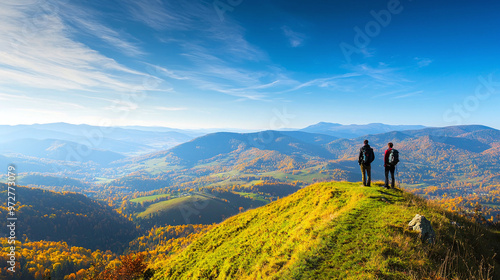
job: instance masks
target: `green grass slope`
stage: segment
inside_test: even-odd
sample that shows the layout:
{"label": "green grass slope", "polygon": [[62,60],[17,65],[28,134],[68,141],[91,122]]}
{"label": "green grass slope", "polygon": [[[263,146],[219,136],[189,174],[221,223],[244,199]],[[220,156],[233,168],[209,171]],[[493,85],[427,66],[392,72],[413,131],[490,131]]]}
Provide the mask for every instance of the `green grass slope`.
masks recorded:
{"label": "green grass slope", "polygon": [[171,194],[159,194],[157,195],[153,195],[149,196],[139,197],[132,199],[129,201],[132,202],[137,203],[154,201],[155,199],[170,198],[171,196]]}
{"label": "green grass slope", "polygon": [[150,205],[145,211],[138,214],[138,218],[145,218],[154,213],[159,212],[166,212],[175,210],[179,210],[181,206],[189,203],[193,204],[196,203],[201,203],[210,200],[210,198],[198,195],[191,195],[177,198],[170,200],[160,202]]}
{"label": "green grass slope", "polygon": [[[223,222],[176,255],[150,265],[156,271],[154,279],[498,279],[498,257],[494,260],[494,252],[499,253],[500,235],[464,220],[408,193],[397,190],[385,190],[379,186],[363,187],[358,183],[320,183],[312,185],[284,198],[262,207],[235,216]],[[421,242],[417,233],[408,230],[407,224],[417,213],[424,215],[430,220],[436,232],[437,240],[433,245]],[[456,226],[451,222],[458,222],[461,226]]]}
{"label": "green grass slope", "polygon": [[193,195],[185,196],[155,203],[147,207],[145,211],[136,214],[136,221],[140,224],[147,227],[151,227],[155,225],[172,225],[195,224],[209,224],[221,222],[228,217],[237,214],[239,210],[234,204],[222,199],[198,193]]}

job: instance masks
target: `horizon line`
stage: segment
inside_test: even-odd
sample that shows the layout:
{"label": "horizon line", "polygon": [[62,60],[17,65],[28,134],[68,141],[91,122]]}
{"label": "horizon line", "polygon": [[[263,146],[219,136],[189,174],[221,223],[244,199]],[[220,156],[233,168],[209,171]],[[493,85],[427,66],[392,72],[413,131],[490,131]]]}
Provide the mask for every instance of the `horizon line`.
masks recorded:
{"label": "horizon line", "polygon": [[333,124],[343,126],[362,126],[373,125],[402,126],[422,126],[422,128],[442,128],[449,127],[472,126],[483,126],[499,130],[497,128],[482,124],[460,124],[456,125],[434,126],[430,126],[422,124],[392,124],[376,122],[360,124],[358,123],[345,124],[325,121],[321,121],[302,127],[285,127],[277,129],[261,128],[251,128],[219,127],[179,127],[159,125],[142,125],[138,124],[116,125],[101,125],[86,123],[57,122],[35,123],[0,124],[0,126],[8,126],[12,127],[17,126],[48,125],[59,124],[76,125],[74,126],[84,125],[98,127],[123,128],[133,129],[134,127],[141,128],[158,128],[178,130],[228,130],[251,131],[267,131],[269,130],[282,131],[301,130],[319,124]]}

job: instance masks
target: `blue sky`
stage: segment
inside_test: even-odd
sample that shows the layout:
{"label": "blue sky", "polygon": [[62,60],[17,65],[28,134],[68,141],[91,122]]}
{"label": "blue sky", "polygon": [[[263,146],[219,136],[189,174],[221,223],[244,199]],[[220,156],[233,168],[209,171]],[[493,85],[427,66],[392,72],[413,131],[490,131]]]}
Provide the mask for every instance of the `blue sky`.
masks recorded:
{"label": "blue sky", "polygon": [[182,128],[226,128],[259,129],[300,128],[322,121],[346,124],[363,124],[377,122],[392,124],[421,124],[431,126],[443,126],[461,124],[482,124],[500,128],[498,109],[500,102],[500,3],[496,1],[432,1],[428,0],[350,1],[252,1],[248,0],[184,1],[151,0],[85,1],[22,0],[11,3],[0,2],[0,124],[23,124],[61,122],[101,125],[140,125]]}

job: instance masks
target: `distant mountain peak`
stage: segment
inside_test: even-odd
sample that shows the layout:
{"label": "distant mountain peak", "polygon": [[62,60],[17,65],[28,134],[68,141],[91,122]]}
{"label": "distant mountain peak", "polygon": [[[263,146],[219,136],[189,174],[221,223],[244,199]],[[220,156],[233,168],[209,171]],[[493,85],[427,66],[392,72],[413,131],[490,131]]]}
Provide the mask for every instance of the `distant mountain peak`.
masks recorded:
{"label": "distant mountain peak", "polygon": [[344,126],[341,124],[337,123],[323,122],[319,122],[319,123],[308,126],[309,127],[311,128],[316,127],[322,127],[326,126],[331,127],[335,127]]}
{"label": "distant mountain peak", "polygon": [[346,138],[351,139],[365,135],[385,133],[395,131],[416,130],[426,128],[425,126],[417,125],[391,125],[380,123],[358,124],[343,125],[336,123],[321,122],[314,125],[312,125],[300,130],[306,132],[324,134],[341,138]]}

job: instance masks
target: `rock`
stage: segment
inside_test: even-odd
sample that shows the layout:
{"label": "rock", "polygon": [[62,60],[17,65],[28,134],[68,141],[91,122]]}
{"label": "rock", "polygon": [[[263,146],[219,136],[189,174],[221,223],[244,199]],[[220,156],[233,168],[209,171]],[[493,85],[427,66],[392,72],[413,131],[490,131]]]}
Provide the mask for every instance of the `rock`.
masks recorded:
{"label": "rock", "polygon": [[408,226],[410,230],[414,230],[420,233],[420,237],[422,241],[423,242],[434,243],[435,239],[435,233],[429,220],[425,218],[426,217],[418,214],[409,222]]}
{"label": "rock", "polygon": [[458,228],[462,228],[463,226],[458,223],[454,221],[453,222],[452,220],[451,225],[457,227]]}

